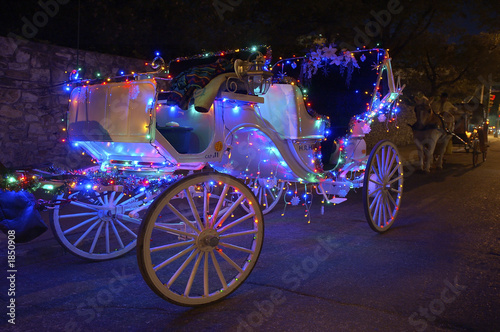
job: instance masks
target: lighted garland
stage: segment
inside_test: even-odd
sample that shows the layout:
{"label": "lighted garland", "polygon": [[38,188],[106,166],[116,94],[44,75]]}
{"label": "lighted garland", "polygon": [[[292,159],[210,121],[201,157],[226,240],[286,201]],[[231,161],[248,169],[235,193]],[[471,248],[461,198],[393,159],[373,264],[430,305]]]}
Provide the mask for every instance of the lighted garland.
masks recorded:
{"label": "lighted garland", "polygon": [[41,184],[40,177],[35,175],[22,172],[10,172],[3,175],[0,179],[0,190],[9,191],[19,191],[24,190],[29,192],[33,192],[40,188]]}

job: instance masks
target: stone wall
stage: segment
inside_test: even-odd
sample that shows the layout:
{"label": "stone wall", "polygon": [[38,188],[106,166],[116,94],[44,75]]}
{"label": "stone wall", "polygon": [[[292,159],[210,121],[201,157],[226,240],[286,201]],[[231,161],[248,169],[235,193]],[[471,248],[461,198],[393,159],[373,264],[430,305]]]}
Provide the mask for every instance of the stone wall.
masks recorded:
{"label": "stone wall", "polygon": [[[70,72],[77,67],[77,50],[58,46],[11,39],[0,36],[0,162],[11,169],[17,167],[38,166],[47,163],[53,163],[57,166],[69,169],[76,169],[90,163],[90,157],[82,155],[82,150],[72,148],[64,142],[69,93],[64,88]],[[116,76],[120,70],[130,71],[145,71],[144,60],[135,59],[84,51],[78,51],[78,64],[85,72],[85,77],[93,78],[98,71],[103,77]]]}

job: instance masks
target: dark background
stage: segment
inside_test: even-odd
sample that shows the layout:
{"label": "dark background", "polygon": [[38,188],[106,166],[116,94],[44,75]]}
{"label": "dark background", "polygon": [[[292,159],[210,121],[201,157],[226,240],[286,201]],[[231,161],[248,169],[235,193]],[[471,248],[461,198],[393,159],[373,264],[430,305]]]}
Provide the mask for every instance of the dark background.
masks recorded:
{"label": "dark background", "polygon": [[[36,17],[42,18],[37,33],[29,36],[30,40],[100,52],[151,60],[157,50],[166,59],[212,51],[226,50],[265,44],[272,46],[275,60],[280,56],[303,55],[316,43],[334,43],[350,49],[360,46],[388,48],[406,83],[411,82],[407,88],[434,96],[447,89],[452,99],[472,94],[479,81],[478,77],[500,72],[499,63],[500,22],[498,15],[500,4],[496,1],[453,0],[449,1],[435,0],[369,0],[335,1],[313,0],[308,1],[220,0],[151,1],[113,0],[108,1],[88,0],[58,0],[31,0],[19,1],[5,0],[0,15],[0,35],[8,36],[11,32],[23,37],[23,27],[27,21],[33,23]],[[44,4],[54,11],[46,21],[39,15]],[[398,10],[390,14],[390,8]]]}

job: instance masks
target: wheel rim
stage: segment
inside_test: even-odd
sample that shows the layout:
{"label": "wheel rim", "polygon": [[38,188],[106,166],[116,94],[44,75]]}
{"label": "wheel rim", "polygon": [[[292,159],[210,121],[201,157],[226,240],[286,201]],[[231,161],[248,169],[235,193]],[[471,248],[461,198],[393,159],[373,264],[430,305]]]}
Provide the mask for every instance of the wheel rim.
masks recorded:
{"label": "wheel rim", "polygon": [[260,206],[264,215],[272,211],[279,201],[282,195],[284,189],[284,185],[283,181],[276,178],[266,179],[260,178],[255,179],[250,179],[245,182],[249,188],[250,188],[257,199]]}
{"label": "wheel rim", "polygon": [[142,218],[136,214],[130,217],[129,213],[137,209],[144,204],[145,194],[127,195],[121,192],[110,191],[101,193],[89,193],[77,192],[59,195],[57,199],[72,199],[68,204],[56,205],[52,215],[52,226],[56,239],[71,253],[90,260],[105,260],[114,258],[124,255],[136,246],[137,233]]}
{"label": "wheel rim", "polygon": [[388,141],[382,141],[375,146],[371,153],[366,167],[363,190],[365,214],[370,227],[377,232],[385,232],[392,226],[399,210],[403,188],[403,166],[401,162],[397,148],[394,144]]}
{"label": "wheel rim", "polygon": [[173,185],[158,197],[148,210],[140,229],[137,255],[140,269],[145,280],[152,290],[161,297],[178,305],[193,306],[202,305],[219,300],[233,292],[248,276],[255,265],[261,250],[263,239],[263,215],[255,197],[248,187],[234,177],[223,174],[208,173],[189,176]]}

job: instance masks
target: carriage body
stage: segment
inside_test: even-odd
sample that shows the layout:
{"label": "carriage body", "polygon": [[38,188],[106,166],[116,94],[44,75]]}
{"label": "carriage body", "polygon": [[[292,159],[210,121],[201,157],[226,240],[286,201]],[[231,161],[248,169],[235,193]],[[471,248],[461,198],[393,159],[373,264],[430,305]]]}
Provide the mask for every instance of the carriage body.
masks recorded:
{"label": "carriage body", "polygon": [[[101,165],[101,169],[115,168],[131,171],[170,173],[176,170],[199,170],[208,164],[218,171],[242,178],[277,178],[282,180],[317,183],[334,176],[322,167],[328,158],[322,155],[321,145],[326,139],[326,133],[331,130],[345,135],[343,141],[361,141],[374,116],[392,112],[397,98],[402,91],[396,87],[388,53],[378,49],[348,53],[361,72],[359,81],[356,73],[348,73],[350,82],[338,82],[339,77],[320,78],[319,85],[324,86],[328,80],[333,81],[329,88],[353,84],[346,91],[334,92],[330,90],[320,93],[342,95],[342,101],[334,103],[328,99],[330,113],[319,114],[306,105],[306,89],[300,86],[300,77],[289,72],[290,81],[284,82],[282,74],[264,95],[255,95],[237,84],[231,89],[231,82],[240,81],[235,73],[226,73],[219,75],[198,91],[186,109],[168,102],[168,92],[161,92],[155,75],[139,75],[114,82],[103,81],[96,84],[79,84],[71,93],[68,120],[68,136],[72,144],[82,147]],[[350,164],[354,155],[344,155],[340,160],[342,164]],[[286,59],[274,66],[283,73],[285,64],[291,60]],[[199,112],[196,107],[204,103],[207,112]],[[330,120],[326,115],[336,114],[337,118]],[[364,159],[357,152],[356,161]],[[343,126],[343,131],[335,130]],[[306,59],[298,58],[293,61]]]}
{"label": "carriage body", "polygon": [[[88,202],[73,200],[78,195],[69,193],[69,200],[72,206],[87,210],[76,213],[54,209],[54,228],[61,244],[77,255],[94,260],[115,258],[138,246],[137,254],[140,270],[148,285],[160,296],[176,304],[195,306],[217,301],[231,293],[246,279],[257,261],[263,242],[263,212],[274,207],[287,183],[299,182],[322,195],[325,203],[341,203],[351,189],[362,187],[365,214],[372,229],[384,233],[393,223],[400,205],[403,179],[402,166],[395,145],[387,141],[380,141],[367,156],[364,139],[374,118],[390,119],[395,111],[396,100],[402,89],[395,83],[388,53],[378,49],[357,52],[342,51],[340,55],[330,54],[315,60],[304,58],[285,60],[274,67],[273,74],[257,66],[259,61],[235,61],[235,72],[227,71],[216,75],[186,98],[173,88],[162,89],[164,78],[151,74],[140,74],[107,81],[79,82],[72,92],[68,117],[68,135],[72,144],[80,146],[96,159],[102,171],[122,170],[124,177],[162,177],[183,170],[195,171],[209,166],[210,171],[192,174],[168,184],[161,192],[138,191],[131,193],[116,187],[97,188],[96,192],[82,195]],[[309,88],[301,83],[302,77],[284,71],[282,65],[288,62],[314,76],[314,68],[344,65],[347,70],[338,72],[342,77],[319,78],[312,94],[327,96],[327,100],[308,102]],[[323,105],[330,108],[336,118],[315,112]],[[186,78],[184,61],[175,61],[170,65],[181,64],[177,74]],[[336,133],[335,149],[329,148],[334,142],[326,136],[330,130]],[[104,232],[103,252],[96,252]],[[124,233],[129,234],[129,243],[121,240]],[[209,67],[214,60],[201,59]],[[278,194],[264,189],[272,185]],[[189,72],[198,80],[199,71]],[[266,196],[272,196],[275,201],[271,205]],[[166,85],[172,87],[172,81],[166,80]],[[83,241],[90,244],[82,250]],[[335,86],[344,88],[335,92]]]}

